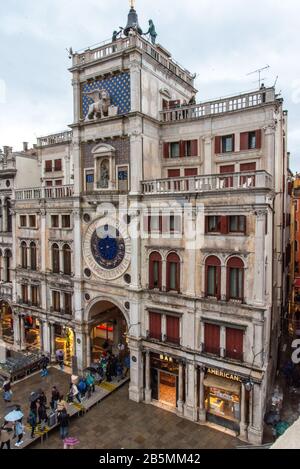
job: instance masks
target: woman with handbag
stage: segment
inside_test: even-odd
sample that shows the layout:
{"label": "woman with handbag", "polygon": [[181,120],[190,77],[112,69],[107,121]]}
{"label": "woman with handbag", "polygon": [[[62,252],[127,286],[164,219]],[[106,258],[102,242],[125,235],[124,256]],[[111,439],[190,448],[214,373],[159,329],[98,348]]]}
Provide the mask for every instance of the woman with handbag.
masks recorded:
{"label": "woman with handbag", "polygon": [[3,388],[3,398],[6,403],[12,402],[11,401],[12,396],[11,383],[9,379],[8,379],[4,381]]}
{"label": "woman with handbag", "polygon": [[10,445],[11,441],[12,435],[13,430],[12,423],[9,422],[5,422],[3,426],[1,427],[0,432],[0,440],[1,444],[0,449],[2,450],[6,444],[7,449],[11,449]]}

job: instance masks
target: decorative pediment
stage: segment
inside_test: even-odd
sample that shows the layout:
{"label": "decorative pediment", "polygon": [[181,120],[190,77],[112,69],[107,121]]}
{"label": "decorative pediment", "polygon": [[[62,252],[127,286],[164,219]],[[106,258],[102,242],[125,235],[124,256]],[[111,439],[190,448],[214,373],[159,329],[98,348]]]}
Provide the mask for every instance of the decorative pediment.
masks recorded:
{"label": "decorative pediment", "polygon": [[116,150],[113,146],[103,143],[102,143],[95,146],[92,151],[92,154],[97,157],[97,156],[101,157],[102,156],[112,155],[115,154]]}

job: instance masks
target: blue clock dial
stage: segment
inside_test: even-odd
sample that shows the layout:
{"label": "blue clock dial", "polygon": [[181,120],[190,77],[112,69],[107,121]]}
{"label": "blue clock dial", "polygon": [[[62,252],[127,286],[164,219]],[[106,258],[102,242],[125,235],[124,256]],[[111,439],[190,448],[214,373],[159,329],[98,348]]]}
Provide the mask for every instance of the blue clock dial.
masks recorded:
{"label": "blue clock dial", "polygon": [[106,225],[101,227],[94,231],[91,241],[91,249],[93,256],[96,261],[102,268],[110,270],[114,269],[120,265],[123,260],[125,256],[125,243],[118,230],[110,226]]}

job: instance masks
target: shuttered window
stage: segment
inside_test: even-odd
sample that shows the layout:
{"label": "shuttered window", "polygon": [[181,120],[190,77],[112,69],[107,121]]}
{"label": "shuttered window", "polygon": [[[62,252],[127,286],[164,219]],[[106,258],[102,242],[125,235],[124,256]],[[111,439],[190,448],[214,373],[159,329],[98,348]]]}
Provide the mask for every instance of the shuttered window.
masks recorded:
{"label": "shuttered window", "polygon": [[205,323],[204,328],[204,352],[214,354],[219,356],[220,354],[220,326],[211,324]]}
{"label": "shuttered window", "polygon": [[243,361],[243,343],[244,331],[240,329],[230,328],[226,328],[226,357],[229,358],[241,361]]}
{"label": "shuttered window", "polygon": [[45,162],[45,172],[52,172],[52,160],[48,160],[46,161]]}
{"label": "shuttered window", "polygon": [[[255,175],[249,174],[248,175],[242,176],[241,175],[240,182],[241,186],[246,188],[251,187],[255,187],[256,180]],[[253,163],[249,163],[241,164],[240,167],[240,172],[250,173],[256,171],[256,164],[254,161]]]}
{"label": "shuttered window", "polygon": [[62,160],[60,159],[58,159],[54,161],[55,165],[55,171],[61,171],[62,169]]}
{"label": "shuttered window", "polygon": [[240,150],[243,151],[256,149],[260,149],[261,147],[261,138],[262,132],[261,134],[261,129],[253,131],[245,132],[244,132],[240,134]]}
{"label": "shuttered window", "polygon": [[[221,187],[222,188],[228,188],[233,187],[233,176],[229,176],[225,177],[225,176],[221,178],[220,177]],[[220,166],[220,174],[231,174],[235,172],[235,165],[227,165],[223,166]]]}
{"label": "shuttered window", "polygon": [[176,344],[180,344],[180,321],[178,317],[168,316],[167,314],[166,319],[166,333],[167,337],[166,338],[167,342],[173,343]]}
{"label": "shuttered window", "polygon": [[158,340],[161,340],[161,315],[157,313],[150,312],[149,315],[149,334],[150,338]]}
{"label": "shuttered window", "polygon": [[218,258],[214,256],[209,256],[206,261],[206,274],[205,283],[206,281],[205,289],[207,297],[211,297],[220,298],[221,276],[221,263]]}
{"label": "shuttered window", "polygon": [[162,261],[161,256],[158,252],[154,252],[150,254],[149,263],[149,289],[157,289],[161,290],[162,288]]}
{"label": "shuttered window", "polygon": [[234,257],[228,260],[227,267],[227,295],[229,299],[243,300],[244,292],[244,265],[243,261],[239,258]]}
{"label": "shuttered window", "polygon": [[180,292],[180,260],[177,254],[175,253],[171,253],[167,258],[167,291],[175,291]]}

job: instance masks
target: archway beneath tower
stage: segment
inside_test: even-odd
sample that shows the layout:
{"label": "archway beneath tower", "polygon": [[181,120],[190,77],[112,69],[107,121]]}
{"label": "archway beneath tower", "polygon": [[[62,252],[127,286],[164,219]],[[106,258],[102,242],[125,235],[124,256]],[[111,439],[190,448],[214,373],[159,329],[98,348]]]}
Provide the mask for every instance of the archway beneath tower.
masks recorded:
{"label": "archway beneath tower", "polygon": [[14,340],[13,323],[13,316],[12,309],[8,302],[2,300],[1,302],[0,300],[0,337],[4,342],[12,344]]}
{"label": "archway beneath tower", "polygon": [[119,355],[122,360],[129,354],[127,339],[128,326],[126,317],[117,305],[109,301],[99,301],[91,307],[89,315],[89,324],[90,350],[87,350],[88,355],[90,354],[91,363],[92,362],[98,361],[103,353],[104,352]]}

